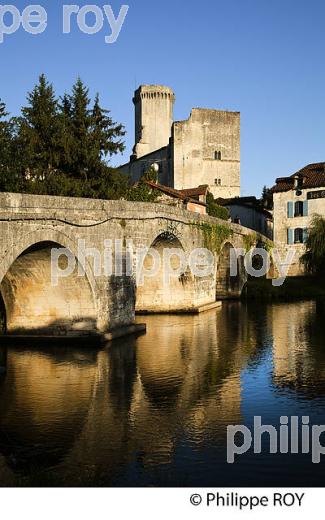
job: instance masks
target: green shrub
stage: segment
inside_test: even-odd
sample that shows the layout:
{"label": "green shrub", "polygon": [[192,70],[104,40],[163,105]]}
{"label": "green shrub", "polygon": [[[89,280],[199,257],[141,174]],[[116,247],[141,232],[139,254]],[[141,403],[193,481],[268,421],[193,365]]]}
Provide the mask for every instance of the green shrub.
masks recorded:
{"label": "green shrub", "polygon": [[306,244],[306,252],[301,258],[302,263],[305,265],[307,272],[314,274],[320,274],[324,273],[325,269],[325,219],[319,215],[314,215],[311,225],[309,229]]}
{"label": "green shrub", "polygon": [[230,216],[229,211],[228,209],[224,207],[217,204],[214,200],[212,193],[208,193],[207,196],[206,200],[207,206],[207,211],[208,215],[213,217],[222,219],[223,220],[228,220]]}

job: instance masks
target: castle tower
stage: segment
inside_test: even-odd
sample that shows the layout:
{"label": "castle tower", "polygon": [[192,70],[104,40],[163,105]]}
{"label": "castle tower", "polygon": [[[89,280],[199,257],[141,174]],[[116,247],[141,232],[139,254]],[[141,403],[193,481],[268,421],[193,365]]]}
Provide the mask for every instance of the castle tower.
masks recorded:
{"label": "castle tower", "polygon": [[153,85],[145,85],[139,87],[135,92],[133,100],[135,107],[135,145],[133,151],[133,159],[138,159],[145,155],[168,145],[171,136],[171,132],[173,121],[173,109],[175,98],[173,91],[169,87]]}

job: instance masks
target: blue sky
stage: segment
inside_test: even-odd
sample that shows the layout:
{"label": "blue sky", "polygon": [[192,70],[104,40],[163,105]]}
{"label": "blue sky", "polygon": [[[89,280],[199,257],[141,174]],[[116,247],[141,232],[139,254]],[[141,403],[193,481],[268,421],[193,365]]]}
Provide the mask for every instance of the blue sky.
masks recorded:
{"label": "blue sky", "polygon": [[[150,83],[164,84],[172,87],[176,93],[175,120],[186,119],[194,106],[239,110],[242,115],[242,195],[259,194],[264,184],[271,185],[276,177],[290,174],[307,163],[325,160],[324,142],[325,130],[324,58],[325,54],[325,2],[321,0],[189,0],[185,1],[123,0],[130,8],[117,42],[111,45],[105,44],[104,37],[110,33],[107,22],[102,31],[95,35],[82,34],[73,20],[71,35],[62,35],[62,5],[70,2],[37,0],[48,12],[48,27],[44,33],[36,36],[29,35],[22,29],[6,37],[0,47],[0,95],[12,114],[17,114],[25,99],[26,91],[31,89],[40,73],[44,72],[54,84],[59,95],[68,90],[78,75],[89,85],[92,94],[99,91],[104,105],[111,109],[114,119],[125,124],[128,133],[126,157],[130,154],[134,139],[132,94],[136,85]],[[97,5],[111,4],[115,13],[119,11],[122,1],[96,1]],[[16,0],[10,2],[22,11],[30,2]],[[81,6],[94,2],[77,2]]]}

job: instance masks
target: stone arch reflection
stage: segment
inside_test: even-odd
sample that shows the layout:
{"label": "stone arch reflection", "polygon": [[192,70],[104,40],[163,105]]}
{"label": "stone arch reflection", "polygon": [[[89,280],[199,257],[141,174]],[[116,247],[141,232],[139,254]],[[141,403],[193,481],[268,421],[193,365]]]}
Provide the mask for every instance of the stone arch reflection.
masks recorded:
{"label": "stone arch reflection", "polygon": [[[241,371],[256,350],[256,328],[249,318],[246,307],[237,302],[226,302],[223,307],[198,316],[182,315],[150,316],[146,318],[148,329],[146,337],[120,339],[118,343],[96,352],[67,349],[25,350],[9,349],[8,372],[4,386],[0,386],[0,432],[14,437],[17,446],[8,448],[2,436],[0,440],[0,452],[5,455],[8,466],[16,473],[32,474],[31,461],[39,459],[33,455],[26,458],[26,454],[37,444],[42,454],[40,461],[42,470],[52,466],[58,482],[66,481],[71,485],[114,485],[121,483],[133,484],[132,478],[138,471],[143,475],[159,474],[162,467],[167,468],[172,465],[183,446],[192,446],[195,453],[209,443],[222,444],[227,424],[242,424],[241,407]],[[50,389],[46,397],[46,381],[40,381],[39,369],[49,382]],[[29,389],[29,395],[25,397],[24,387]],[[0,476],[2,473],[0,456]]]}
{"label": "stone arch reflection", "polygon": [[40,471],[58,463],[69,451],[82,431],[92,397],[96,370],[96,352],[87,349],[79,350],[52,346],[48,349],[30,348],[10,348],[7,361],[7,374],[0,379],[0,452],[6,459],[8,466],[15,472],[27,474],[36,470]]}

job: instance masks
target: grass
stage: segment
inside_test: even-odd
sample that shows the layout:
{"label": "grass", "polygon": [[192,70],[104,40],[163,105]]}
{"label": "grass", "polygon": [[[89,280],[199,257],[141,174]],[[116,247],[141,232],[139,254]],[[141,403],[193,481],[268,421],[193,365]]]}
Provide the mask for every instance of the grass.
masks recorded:
{"label": "grass", "polygon": [[306,276],[308,277],[293,277],[287,278],[282,286],[278,287],[274,287],[272,284],[272,280],[268,280],[264,278],[253,278],[249,280],[243,292],[243,298],[248,300],[263,301],[284,301],[301,300],[316,299],[325,300],[325,278]]}

